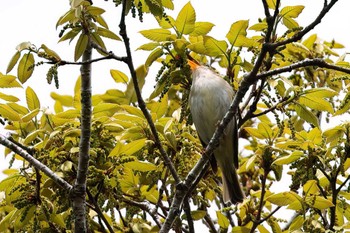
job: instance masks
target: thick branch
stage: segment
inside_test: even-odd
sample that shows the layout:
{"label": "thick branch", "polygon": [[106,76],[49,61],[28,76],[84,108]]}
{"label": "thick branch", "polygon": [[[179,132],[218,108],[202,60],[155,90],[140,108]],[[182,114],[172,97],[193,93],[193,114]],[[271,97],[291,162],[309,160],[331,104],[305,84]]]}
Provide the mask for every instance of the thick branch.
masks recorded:
{"label": "thick branch", "polygon": [[[79,147],[79,154],[78,165],[77,178],[74,185],[72,194],[73,208],[73,212],[75,216],[75,233],[87,232],[87,227],[85,213],[86,215],[86,204],[85,200],[86,194],[86,183],[88,171],[89,159],[90,142],[91,128],[91,113],[92,115],[91,106],[91,63],[88,63],[81,66],[81,107],[82,105],[81,114],[81,133]],[[82,61],[86,61],[91,60],[92,52],[92,47],[90,42],[87,47],[83,54]]]}
{"label": "thick branch", "polygon": [[19,155],[27,161],[37,169],[41,171],[46,175],[51,178],[54,182],[63,188],[68,192],[72,189],[72,186],[67,182],[54,173],[52,170],[32,156],[26,151],[9,140],[4,136],[0,134],[0,144],[10,149],[14,152]]}

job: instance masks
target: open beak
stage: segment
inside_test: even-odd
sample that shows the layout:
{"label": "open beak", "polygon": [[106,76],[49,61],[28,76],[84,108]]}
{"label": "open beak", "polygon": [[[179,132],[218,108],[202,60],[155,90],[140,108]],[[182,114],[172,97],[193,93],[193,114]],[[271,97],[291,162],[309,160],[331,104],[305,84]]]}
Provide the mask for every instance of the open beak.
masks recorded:
{"label": "open beak", "polygon": [[198,66],[200,66],[198,62],[194,60],[188,60],[188,62],[187,62],[191,69],[191,70],[195,70]]}

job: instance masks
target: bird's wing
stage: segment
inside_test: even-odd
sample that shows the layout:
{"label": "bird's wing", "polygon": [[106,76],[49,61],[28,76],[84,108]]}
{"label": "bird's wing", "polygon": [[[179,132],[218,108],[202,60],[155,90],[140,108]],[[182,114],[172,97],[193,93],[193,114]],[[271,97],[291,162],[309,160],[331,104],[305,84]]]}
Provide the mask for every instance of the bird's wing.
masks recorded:
{"label": "bird's wing", "polygon": [[[213,154],[214,153],[210,154],[210,158],[209,161],[211,166],[214,173],[217,173],[218,167],[217,162]],[[203,145],[204,148],[208,147],[207,146],[207,144],[199,137],[200,140],[202,145]]]}
{"label": "bird's wing", "polygon": [[232,120],[233,128],[232,132],[233,136],[232,138],[233,140],[233,151],[234,165],[236,169],[238,169],[239,163],[238,155],[239,151],[238,144],[239,137],[238,132],[238,127],[236,117],[234,116]]}

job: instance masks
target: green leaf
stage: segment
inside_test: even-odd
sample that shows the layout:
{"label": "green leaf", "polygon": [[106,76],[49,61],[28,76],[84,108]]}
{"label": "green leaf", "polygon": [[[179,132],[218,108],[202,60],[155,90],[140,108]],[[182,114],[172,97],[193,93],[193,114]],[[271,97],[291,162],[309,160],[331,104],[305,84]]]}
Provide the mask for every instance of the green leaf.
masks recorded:
{"label": "green leaf", "polygon": [[160,27],[164,29],[170,29],[174,27],[175,23],[175,22],[174,18],[168,15],[169,16],[163,17],[156,17],[156,19]]}
{"label": "green leaf", "polygon": [[15,96],[11,95],[8,95],[0,92],[0,99],[2,99],[9,102],[18,102],[20,99]]}
{"label": "green leaf", "polygon": [[30,77],[32,75],[34,68],[34,58],[33,54],[29,53],[28,54],[24,54],[22,58],[19,63],[17,73],[18,78],[22,84],[26,82]]}
{"label": "green leaf", "polygon": [[34,90],[30,87],[28,86],[26,90],[26,98],[28,109],[31,110],[40,109],[40,103],[39,99],[36,94]]}
{"label": "green leaf", "polygon": [[110,73],[112,77],[116,83],[122,83],[127,84],[129,80],[129,79],[126,74],[125,74],[122,72],[118,70],[114,70],[112,69],[111,68]]}
{"label": "green leaf", "polygon": [[177,32],[181,35],[185,34],[186,35],[187,35],[193,32],[195,28],[196,14],[194,9],[190,2],[188,2],[181,10],[178,15],[175,22],[175,26],[177,30]]}
{"label": "green leaf", "polygon": [[9,73],[17,63],[20,57],[20,53],[18,50],[13,56],[10,61],[7,68],[6,73]]}
{"label": "green leaf", "polygon": [[218,220],[217,220],[220,227],[220,228],[227,229],[230,225],[229,221],[225,215],[220,212],[222,211],[216,211],[216,213]]}
{"label": "green leaf", "polygon": [[241,20],[232,24],[229,31],[226,36],[231,45],[235,46],[237,40],[240,35],[245,37],[247,34],[246,30],[247,30],[249,23],[249,21],[247,20]]}
{"label": "green leaf", "polygon": [[160,0],[145,0],[146,5],[147,4],[150,11],[152,15],[161,17],[163,14],[163,10],[162,1]]}
{"label": "green leaf", "polygon": [[296,113],[297,113],[299,117],[313,125],[317,127],[319,126],[319,123],[317,117],[310,111],[304,106],[300,104],[296,103],[295,106]]}
{"label": "green leaf", "polygon": [[98,35],[111,39],[119,41],[121,41],[121,38],[113,32],[107,29],[100,27],[98,27],[97,32]]}
{"label": "green leaf", "polygon": [[76,61],[81,57],[85,50],[88,44],[88,40],[89,40],[87,35],[83,33],[79,36],[79,38],[75,47],[75,49],[74,60]]}
{"label": "green leaf", "polygon": [[196,22],[195,25],[194,31],[189,34],[192,36],[200,36],[208,34],[212,29],[215,25],[213,23],[207,22]]}
{"label": "green leaf", "polygon": [[135,140],[123,146],[120,151],[121,154],[130,155],[132,155],[141,150],[145,145],[146,138],[142,138],[142,139]]}
{"label": "green leaf", "polygon": [[[129,162],[124,164],[124,166],[133,170],[144,172],[147,172],[157,170],[157,166],[149,162],[136,160],[136,161]],[[144,145],[145,139],[141,139],[141,142],[143,142],[142,147],[140,148],[141,150]],[[137,152],[136,150],[134,153]],[[138,144],[140,144],[139,142]]]}
{"label": "green leaf", "polygon": [[148,39],[153,41],[160,42],[170,41],[174,39],[170,31],[166,29],[150,29],[148,30],[144,30],[140,31],[141,34]]}
{"label": "green leaf", "polygon": [[226,41],[220,41],[213,38],[209,36],[205,36],[203,37],[204,45],[208,56],[213,56],[213,57],[225,54],[228,47]]}

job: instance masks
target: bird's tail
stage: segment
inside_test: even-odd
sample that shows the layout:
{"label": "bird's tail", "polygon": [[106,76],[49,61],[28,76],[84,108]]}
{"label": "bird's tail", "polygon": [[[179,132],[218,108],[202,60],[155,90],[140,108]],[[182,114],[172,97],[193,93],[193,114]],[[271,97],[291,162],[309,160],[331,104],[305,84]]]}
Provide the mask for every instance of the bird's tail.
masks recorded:
{"label": "bird's tail", "polygon": [[242,202],[245,196],[241,187],[235,167],[233,163],[225,163],[223,164],[219,164],[219,168],[220,167],[222,172],[223,192],[223,198],[225,203],[230,201],[233,205],[237,203]]}

